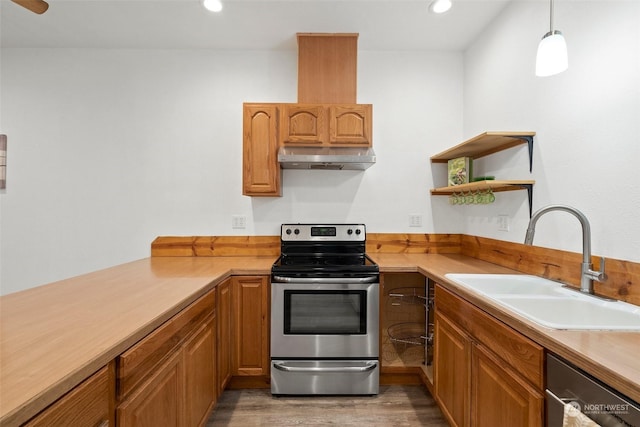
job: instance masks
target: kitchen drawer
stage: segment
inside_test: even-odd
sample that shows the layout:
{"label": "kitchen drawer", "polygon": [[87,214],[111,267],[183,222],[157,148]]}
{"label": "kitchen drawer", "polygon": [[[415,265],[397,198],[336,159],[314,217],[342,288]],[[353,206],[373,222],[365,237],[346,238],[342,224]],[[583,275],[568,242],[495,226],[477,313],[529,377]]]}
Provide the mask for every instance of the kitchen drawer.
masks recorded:
{"label": "kitchen drawer", "polygon": [[174,316],[125,352],[117,358],[117,368],[119,385],[118,394],[118,401],[125,399],[145,378],[151,375],[153,370],[157,366],[180,345],[196,330],[198,325],[214,313],[215,307],[215,292],[211,291]]}
{"label": "kitchen drawer", "polygon": [[73,389],[26,424],[25,427],[69,426],[81,427],[107,427],[113,425],[113,395],[115,391],[115,381],[114,366],[113,362],[100,370]]}
{"label": "kitchen drawer", "polygon": [[543,366],[544,360],[544,348],[535,343],[501,322],[459,297],[437,285],[435,296],[437,309],[445,313],[478,341],[510,365],[524,378],[539,390],[543,390],[544,378]]}

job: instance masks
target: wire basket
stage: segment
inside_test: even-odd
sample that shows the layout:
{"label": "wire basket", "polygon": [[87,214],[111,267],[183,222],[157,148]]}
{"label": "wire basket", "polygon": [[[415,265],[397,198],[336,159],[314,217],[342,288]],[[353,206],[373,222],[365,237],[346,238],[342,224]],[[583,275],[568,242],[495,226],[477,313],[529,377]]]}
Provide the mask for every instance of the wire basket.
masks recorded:
{"label": "wire basket", "polygon": [[404,323],[399,323],[389,326],[387,330],[389,338],[392,342],[413,345],[424,345],[424,341],[426,340],[425,326],[426,325],[414,322],[408,322]]}

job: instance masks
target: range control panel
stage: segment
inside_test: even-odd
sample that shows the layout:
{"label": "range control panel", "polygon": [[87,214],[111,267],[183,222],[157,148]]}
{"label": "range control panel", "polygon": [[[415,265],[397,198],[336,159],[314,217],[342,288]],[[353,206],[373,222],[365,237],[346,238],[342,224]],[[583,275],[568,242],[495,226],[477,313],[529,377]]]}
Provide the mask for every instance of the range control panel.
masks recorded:
{"label": "range control panel", "polygon": [[282,224],[281,229],[281,241],[345,241],[364,242],[366,238],[366,230],[364,224]]}

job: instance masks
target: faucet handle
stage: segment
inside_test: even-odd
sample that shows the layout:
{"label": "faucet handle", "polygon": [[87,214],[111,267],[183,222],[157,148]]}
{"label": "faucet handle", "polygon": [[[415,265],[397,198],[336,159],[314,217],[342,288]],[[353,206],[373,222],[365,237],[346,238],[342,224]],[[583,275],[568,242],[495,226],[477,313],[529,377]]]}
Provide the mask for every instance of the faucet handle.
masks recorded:
{"label": "faucet handle", "polygon": [[605,272],[605,258],[604,256],[600,258],[600,270],[598,271],[589,270],[588,273],[591,278],[599,282],[603,282],[603,281],[607,280],[607,276]]}

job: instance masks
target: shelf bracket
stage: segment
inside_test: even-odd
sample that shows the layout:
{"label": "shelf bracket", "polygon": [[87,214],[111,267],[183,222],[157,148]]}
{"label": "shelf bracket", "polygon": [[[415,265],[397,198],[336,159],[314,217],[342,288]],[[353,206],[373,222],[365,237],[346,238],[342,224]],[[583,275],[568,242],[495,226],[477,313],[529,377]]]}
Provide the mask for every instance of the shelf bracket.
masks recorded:
{"label": "shelf bracket", "polygon": [[529,213],[530,219],[532,216],[532,212],[533,192],[533,184],[518,184],[517,186],[520,188],[526,189],[527,191],[528,197]]}
{"label": "shelf bracket", "polygon": [[529,159],[530,173],[532,172],[533,154],[533,136],[510,136],[513,138],[522,140],[526,142],[528,146]]}

